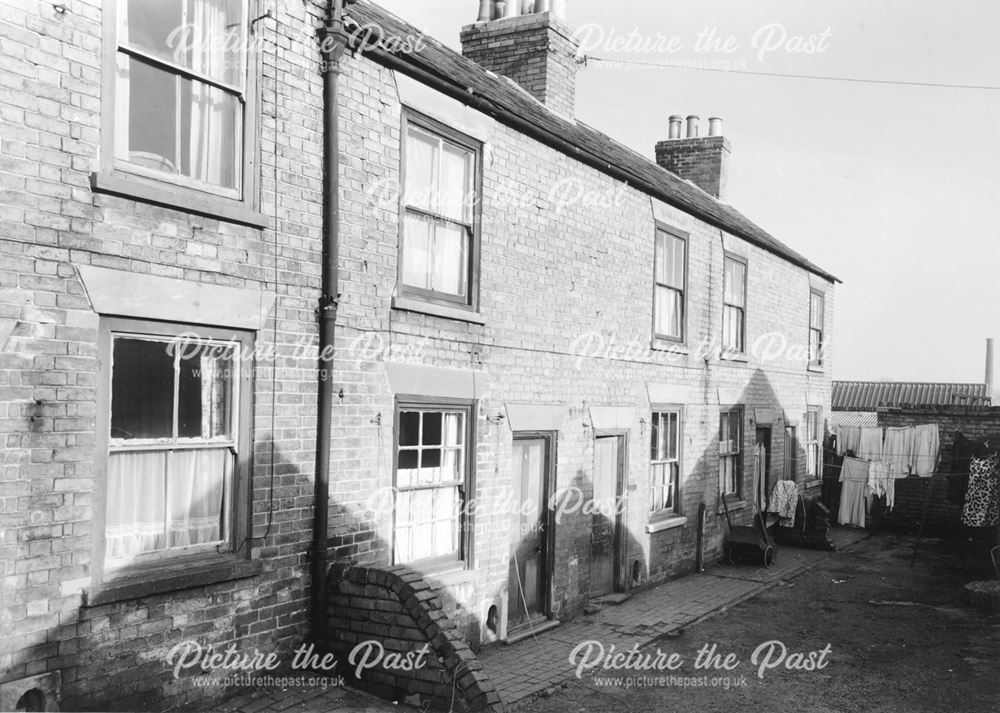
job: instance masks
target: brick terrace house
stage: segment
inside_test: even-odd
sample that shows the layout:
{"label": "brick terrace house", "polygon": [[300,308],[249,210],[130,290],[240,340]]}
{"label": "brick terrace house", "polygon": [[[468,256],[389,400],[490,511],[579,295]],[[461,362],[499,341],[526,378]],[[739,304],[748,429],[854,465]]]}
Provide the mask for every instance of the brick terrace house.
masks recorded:
{"label": "brick terrace house", "polygon": [[[705,505],[704,558],[717,557],[724,537],[720,491],[739,521],[748,522],[756,442],[766,444],[768,480],[791,476],[809,493],[820,485],[822,424],[830,408],[830,342],[836,280],[724,202],[730,144],[714,120],[706,136],[672,118],[651,161],[574,118],[575,41],[557,2],[508,8],[502,19],[489,1],[462,34],[463,55],[448,49],[369,2],[351,3],[321,46],[316,40],[332,9],[318,0],[270,4],[247,0],[68,0],[61,4],[3,0],[0,27],[0,386],[3,430],[0,703],[11,706],[33,687],[71,708],[161,708],[220,693],[174,677],[164,658],[178,641],[287,653],[309,635],[310,587],[331,603],[330,627],[311,636],[337,638],[341,586],[326,594],[309,567],[352,562],[382,571],[402,564],[439,598],[460,639],[475,647],[576,616],[592,598],[654,584],[695,567],[700,506]],[[314,499],[328,469],[329,498]],[[322,336],[317,311],[335,318]],[[318,375],[320,338],[331,341]],[[316,548],[312,527],[329,520]]]}

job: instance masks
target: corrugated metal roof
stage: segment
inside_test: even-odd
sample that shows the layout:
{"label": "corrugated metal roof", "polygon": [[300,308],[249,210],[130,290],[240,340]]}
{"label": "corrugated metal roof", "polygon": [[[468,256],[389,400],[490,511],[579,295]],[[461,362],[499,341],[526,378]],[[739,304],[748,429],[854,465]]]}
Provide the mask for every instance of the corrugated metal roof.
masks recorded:
{"label": "corrugated metal roof", "polygon": [[832,381],[832,409],[839,411],[875,411],[881,407],[912,407],[960,405],[991,405],[991,397],[987,390],[987,384],[915,382],[888,382]]}
{"label": "corrugated metal roof", "polygon": [[832,282],[841,281],[776,239],[737,210],[597,130],[577,121],[570,121],[555,114],[512,81],[486,71],[483,67],[430,37],[386,10],[370,2],[359,2],[349,7],[348,18],[360,27],[378,27],[389,38],[423,37],[418,51],[390,51],[397,59],[414,68],[431,74],[460,91],[462,96],[483,100],[496,109],[512,113],[544,135],[559,137],[573,145],[576,159],[582,160],[586,154],[594,165],[617,168],[630,176],[630,183],[636,188],[668,203]]}

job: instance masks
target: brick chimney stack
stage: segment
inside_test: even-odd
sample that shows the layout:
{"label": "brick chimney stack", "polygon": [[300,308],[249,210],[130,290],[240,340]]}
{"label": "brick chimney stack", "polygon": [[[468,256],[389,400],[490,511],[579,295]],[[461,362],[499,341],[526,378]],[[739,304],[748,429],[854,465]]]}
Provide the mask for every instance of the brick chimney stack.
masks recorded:
{"label": "brick chimney stack", "polygon": [[463,28],[461,34],[463,55],[487,69],[511,79],[552,110],[568,118],[573,118],[575,111],[575,88],[579,42],[565,22],[565,0],[478,0],[479,21]]}
{"label": "brick chimney stack", "polygon": [[709,118],[708,136],[699,137],[700,117],[693,115],[686,117],[686,135],[682,137],[682,126],[685,118],[674,114],[669,120],[669,138],[656,144],[656,162],[663,168],[682,178],[690,181],[715,197],[725,201],[731,150],[731,144],[722,134],[722,120],[716,117]]}

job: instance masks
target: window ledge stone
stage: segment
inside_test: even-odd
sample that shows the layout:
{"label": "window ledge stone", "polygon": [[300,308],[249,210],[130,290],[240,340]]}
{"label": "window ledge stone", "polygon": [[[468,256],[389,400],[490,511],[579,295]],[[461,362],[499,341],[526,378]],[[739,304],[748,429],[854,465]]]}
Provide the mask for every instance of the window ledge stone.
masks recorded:
{"label": "window ledge stone", "polygon": [[720,357],[720,361],[745,364],[749,363],[749,359],[746,354],[721,352]]}
{"label": "window ledge stone", "polygon": [[807,367],[807,371],[811,373],[820,374],[824,374],[825,370],[823,366],[809,365]]}
{"label": "window ledge stone", "polygon": [[685,526],[687,522],[687,516],[674,515],[650,521],[645,527],[646,533],[650,534]]}
{"label": "window ledge stone", "polygon": [[486,323],[482,315],[476,312],[458,307],[451,307],[427,302],[413,298],[401,297],[394,297],[392,301],[392,308],[397,310],[413,312],[481,325]]}
{"label": "window ledge stone", "polygon": [[807,489],[821,486],[823,483],[823,478],[817,478],[812,480],[809,480],[803,483],[802,488]]}
{"label": "window ledge stone", "polygon": [[165,572],[161,570],[146,570],[104,582],[84,590],[82,607],[93,607],[116,602],[132,600],[152,595],[184,590],[224,582],[252,578],[264,572],[266,568],[263,560],[228,560],[223,562],[214,559],[178,566],[173,566]]}
{"label": "window ledge stone", "polygon": [[91,190],[96,193],[107,194],[152,204],[167,208],[261,229],[267,228],[270,224],[269,217],[248,207],[243,201],[214,195],[183,186],[175,186],[165,183],[161,185],[152,179],[115,172],[102,171],[92,173],[90,177]]}
{"label": "window ledge stone", "polygon": [[654,337],[651,342],[651,350],[658,351],[680,356],[689,356],[691,352],[689,348],[682,343]]}

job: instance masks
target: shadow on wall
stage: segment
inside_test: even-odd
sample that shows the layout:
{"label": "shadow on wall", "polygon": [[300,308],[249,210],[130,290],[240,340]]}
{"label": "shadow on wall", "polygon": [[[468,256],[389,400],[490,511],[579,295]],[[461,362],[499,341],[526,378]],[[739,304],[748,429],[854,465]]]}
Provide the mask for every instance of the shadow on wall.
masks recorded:
{"label": "shadow on wall", "polygon": [[[172,647],[184,641],[196,642],[204,652],[224,653],[231,645],[239,654],[276,653],[284,669],[291,665],[292,654],[307,637],[309,590],[308,568],[304,566],[310,544],[309,514],[312,492],[312,480],[297,462],[274,450],[275,485],[271,523],[268,529],[271,441],[265,434],[254,445],[257,461],[253,490],[256,500],[253,557],[263,562],[263,571],[217,583],[178,587],[160,593],[139,595],[106,604],[86,605],[79,596],[61,597],[58,584],[33,585],[15,593],[15,604],[23,605],[48,599],[51,605],[44,619],[0,619],[0,636],[12,654],[12,666],[0,674],[0,691],[20,691],[4,710],[16,710],[20,704],[44,711],[56,701],[63,710],[139,711],[182,707],[214,700],[240,689],[218,685],[200,685],[191,679],[206,674],[197,663],[197,653],[188,654],[191,664],[176,675],[169,658]],[[376,538],[377,526],[349,508],[331,502],[331,525],[352,527],[365,553],[385,551],[386,545]],[[56,542],[50,529],[22,528],[19,548],[46,539]],[[214,675],[219,679],[233,671],[217,671]],[[175,655],[175,662],[192,647]],[[53,602],[65,607],[55,612]],[[37,671],[49,672],[36,678]]]}

